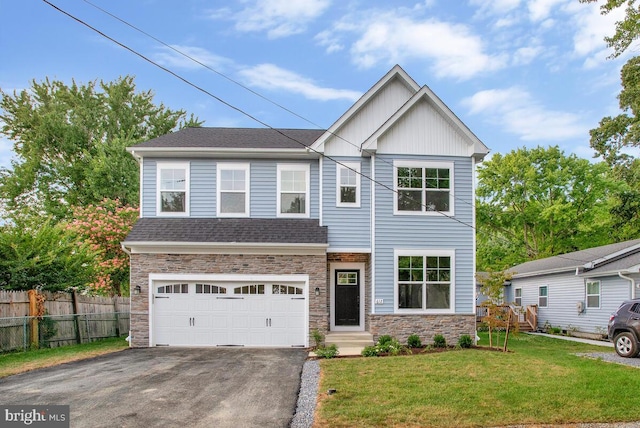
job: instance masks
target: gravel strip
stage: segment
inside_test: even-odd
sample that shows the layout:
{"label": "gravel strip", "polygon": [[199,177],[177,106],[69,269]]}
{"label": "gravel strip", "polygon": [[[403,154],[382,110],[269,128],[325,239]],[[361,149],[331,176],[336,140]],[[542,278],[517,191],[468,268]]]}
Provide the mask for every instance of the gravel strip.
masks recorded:
{"label": "gravel strip", "polygon": [[640,358],[625,358],[621,357],[615,353],[599,352],[595,352],[591,353],[577,353],[576,355],[578,356],[601,360],[614,363],[640,368]]}
{"label": "gravel strip", "polygon": [[291,428],[309,428],[313,425],[314,419],[314,415],[316,404],[320,370],[319,364],[317,360],[307,360],[304,364],[301,376],[301,381],[297,404],[296,412],[290,425]]}

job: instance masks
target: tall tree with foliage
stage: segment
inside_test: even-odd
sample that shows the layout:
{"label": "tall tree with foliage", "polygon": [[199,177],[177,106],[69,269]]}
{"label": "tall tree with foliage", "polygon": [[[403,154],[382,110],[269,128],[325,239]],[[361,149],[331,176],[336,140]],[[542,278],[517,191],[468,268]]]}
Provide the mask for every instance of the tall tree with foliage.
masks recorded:
{"label": "tall tree with foliage", "polygon": [[87,244],[79,243],[76,234],[66,230],[61,224],[54,224],[50,221],[36,220],[28,223],[22,222],[0,227],[0,289],[11,290],[24,290],[37,289],[49,291],[62,291],[70,289],[85,290],[94,277],[93,261],[96,254]]}
{"label": "tall tree with foliage", "polygon": [[112,82],[91,82],[85,85],[77,84],[74,80],[70,86],[58,80],[32,81],[30,88],[10,94],[0,90],[0,109],[1,133],[13,141],[16,158],[11,167],[0,171],[0,196],[11,213],[25,206],[58,218],[68,217],[72,207],[98,203],[105,198],[118,199],[123,203],[138,205],[139,174],[137,162],[124,150],[126,146],[162,135],[184,126],[198,126],[202,123],[192,116],[188,118],[183,110],[174,110],[153,103],[152,91],[136,92],[133,77],[127,76]]}
{"label": "tall tree with foliage", "polygon": [[88,286],[98,294],[117,295],[127,294],[129,289],[129,257],[123,250],[120,243],[124,240],[138,218],[138,210],[133,207],[124,205],[118,200],[105,199],[99,203],[73,209],[73,219],[67,226],[67,230],[74,232],[82,242],[86,243],[96,255],[92,261],[92,267],[96,274]]}
{"label": "tall tree with foliage", "polygon": [[[625,12],[625,17],[620,21],[616,22],[615,34],[604,38],[607,44],[615,50],[611,57],[617,57],[624,53],[640,35],[640,7],[637,3],[637,0],[604,0],[600,6],[601,13],[605,15],[619,8],[624,8]],[[580,0],[581,3],[598,3],[600,0]]]}
{"label": "tall tree with foliage", "polygon": [[521,148],[504,155],[497,154],[478,167],[477,214],[478,270],[494,269],[498,271],[518,263],[605,244],[611,242],[608,211],[608,193],[615,185],[607,177],[607,165],[602,163],[594,164],[573,155],[566,156],[557,146],[547,148],[539,147],[533,149]]}

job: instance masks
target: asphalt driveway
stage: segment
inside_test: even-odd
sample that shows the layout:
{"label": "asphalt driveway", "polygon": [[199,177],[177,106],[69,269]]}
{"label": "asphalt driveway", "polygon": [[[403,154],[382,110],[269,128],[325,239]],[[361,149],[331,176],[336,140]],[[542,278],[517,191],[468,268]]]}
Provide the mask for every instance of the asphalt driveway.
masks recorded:
{"label": "asphalt driveway", "polygon": [[131,349],[99,357],[8,377],[0,380],[0,404],[19,404],[70,405],[72,427],[287,427],[295,411],[301,371],[307,353],[301,349],[188,348],[150,348],[146,349]]}

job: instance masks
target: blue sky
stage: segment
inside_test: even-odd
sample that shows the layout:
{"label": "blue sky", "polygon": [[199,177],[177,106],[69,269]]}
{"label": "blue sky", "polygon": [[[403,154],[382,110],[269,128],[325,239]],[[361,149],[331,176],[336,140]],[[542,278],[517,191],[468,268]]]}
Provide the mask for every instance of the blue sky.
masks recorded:
{"label": "blue sky", "polygon": [[[198,0],[145,0],[131,1],[95,0],[91,2],[305,118],[309,123],[258,97],[118,21],[83,0],[50,0],[52,3],[273,127],[328,128],[354,101],[397,62],[421,85],[427,84],[493,152],[505,153],[522,146],[559,145],[565,152],[592,158],[588,133],[603,116],[618,114],[619,72],[627,58],[612,60],[602,37],[612,34],[620,13],[601,16],[597,5],[580,3],[576,0],[428,0],[424,1],[332,0],[243,0],[222,2]],[[134,75],[138,90],[153,90],[156,103],[195,114],[209,126],[256,127],[261,125],[189,86],[83,26],[39,0],[0,0],[0,56],[0,88],[6,92],[28,88],[31,80],[56,79],[69,82],[110,81],[125,75]],[[12,142],[0,137],[0,167],[9,165]]]}

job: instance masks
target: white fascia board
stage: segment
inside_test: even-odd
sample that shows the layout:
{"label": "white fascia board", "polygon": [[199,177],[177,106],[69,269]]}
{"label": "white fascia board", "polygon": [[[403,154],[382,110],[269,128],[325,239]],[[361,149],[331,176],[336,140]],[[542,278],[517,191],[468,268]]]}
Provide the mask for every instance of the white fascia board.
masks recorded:
{"label": "white fascia board", "polygon": [[639,249],[640,249],[640,244],[634,245],[597,259],[583,265],[584,269],[592,269],[596,267],[601,264],[605,263],[610,260],[618,257],[623,256],[628,253],[632,253]]}
{"label": "white fascia board", "polygon": [[420,90],[420,86],[398,65],[395,66],[351,106],[337,121],[333,123],[327,131],[311,145],[311,148],[320,152],[324,152],[324,143],[334,134],[372,98],[384,87],[397,76],[409,88],[417,92]]}
{"label": "white fascia board", "polygon": [[133,254],[142,254],[146,253],[161,254],[267,254],[292,255],[323,255],[327,253],[328,244],[314,244],[248,243],[218,243],[178,242],[135,242],[124,242],[123,245]]}
{"label": "white fascia board", "polygon": [[330,247],[327,249],[327,253],[361,253],[370,254],[371,252],[371,248],[344,248],[334,247]]}
{"label": "white fascia board", "polygon": [[537,271],[533,272],[525,273],[521,274],[515,273],[512,278],[513,279],[533,277],[560,273],[571,272],[575,272],[578,266],[573,266],[571,267],[566,267],[554,269]]}
{"label": "white fascia board", "polygon": [[622,275],[636,274],[640,273],[640,265],[636,265],[623,269],[617,269],[609,271],[604,271],[595,273],[587,271],[585,272],[581,272],[578,276],[585,278],[593,278],[607,276],[618,276],[619,273],[624,274]]}
{"label": "white fascia board", "polygon": [[442,101],[429,87],[425,85],[416,93],[399,109],[377,130],[362,143],[362,151],[377,150],[377,140],[386,132],[405,114],[416,104],[423,98],[439,111],[444,117],[450,121],[452,125],[462,132],[470,143],[471,151],[470,155],[477,159],[482,159],[485,155],[489,153],[489,150],[479,139]]}
{"label": "white fascia board", "polygon": [[293,149],[261,149],[249,148],[245,149],[231,148],[212,148],[190,147],[169,147],[165,148],[151,147],[143,147],[139,148],[131,147],[125,149],[137,158],[150,157],[164,158],[191,157],[202,157],[231,158],[292,158],[319,158],[320,154],[313,151],[307,148]]}

